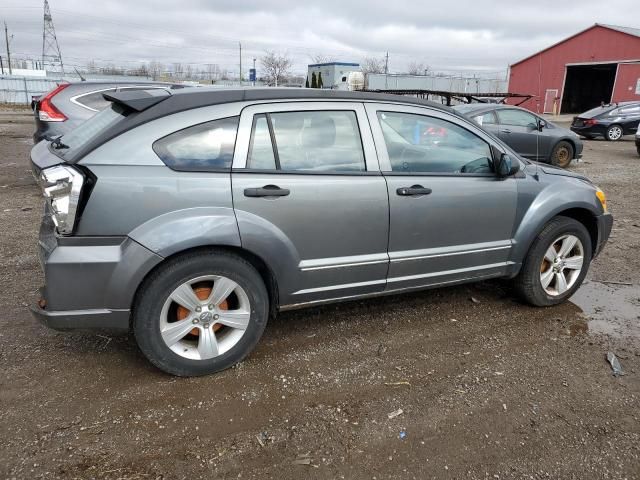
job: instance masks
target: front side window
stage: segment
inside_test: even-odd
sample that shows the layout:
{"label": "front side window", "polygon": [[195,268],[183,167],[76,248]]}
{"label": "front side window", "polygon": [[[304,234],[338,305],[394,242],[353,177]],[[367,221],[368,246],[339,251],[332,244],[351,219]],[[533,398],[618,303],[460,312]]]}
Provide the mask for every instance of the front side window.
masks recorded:
{"label": "front side window", "polygon": [[284,171],[301,172],[361,172],[366,170],[364,153],[355,111],[325,111],[313,111],[285,112],[255,115],[250,143],[247,167],[251,169],[276,169]]}
{"label": "front side window", "polygon": [[231,168],[238,125],[239,117],[230,117],[193,126],[173,133],[155,142],[152,147],[156,153],[168,167],[174,170],[183,171],[207,171],[226,170]]}
{"label": "front side window", "polygon": [[532,115],[528,113],[521,110],[509,109],[503,109],[496,112],[498,116],[500,124],[505,125],[525,127],[531,127],[535,128],[537,124],[537,119]]}
{"label": "front side window", "polygon": [[453,173],[472,174],[492,172],[492,158],[489,144],[468,130],[449,121],[423,115],[397,112],[378,112],[378,117],[385,141],[392,171],[412,173],[416,172],[449,174]]}

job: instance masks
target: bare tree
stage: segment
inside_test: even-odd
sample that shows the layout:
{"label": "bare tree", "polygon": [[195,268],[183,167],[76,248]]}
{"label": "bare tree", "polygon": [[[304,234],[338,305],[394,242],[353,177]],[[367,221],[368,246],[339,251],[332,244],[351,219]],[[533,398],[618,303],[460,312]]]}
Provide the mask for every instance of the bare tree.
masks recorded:
{"label": "bare tree", "polygon": [[361,69],[364,74],[370,73],[385,73],[385,59],[383,58],[365,57],[361,63]]}
{"label": "bare tree", "polygon": [[219,78],[220,74],[220,68],[218,64],[208,64],[207,67],[207,71],[208,79],[211,80],[216,80]]}
{"label": "bare tree", "polygon": [[188,63],[185,67],[185,78],[188,80],[192,79],[193,75],[193,66],[189,64]]}
{"label": "bare tree", "polygon": [[319,64],[335,62],[336,58],[332,56],[323,54],[313,54],[309,56],[313,64]]}
{"label": "bare tree", "polygon": [[173,66],[173,72],[175,77],[178,78],[182,78],[184,74],[184,66],[180,63],[174,63]]}
{"label": "bare tree", "polygon": [[289,74],[293,62],[287,54],[280,54],[273,51],[268,51],[260,59],[262,67],[264,71],[264,77],[269,85],[273,85],[277,87],[279,83],[283,82]]}
{"label": "bare tree", "polygon": [[407,73],[410,75],[425,75],[429,72],[430,68],[429,66],[422,62],[411,61],[407,68]]}
{"label": "bare tree", "polygon": [[155,61],[151,61],[148,68],[150,76],[151,76],[153,80],[156,80],[161,77],[164,72],[165,67],[162,63]]}

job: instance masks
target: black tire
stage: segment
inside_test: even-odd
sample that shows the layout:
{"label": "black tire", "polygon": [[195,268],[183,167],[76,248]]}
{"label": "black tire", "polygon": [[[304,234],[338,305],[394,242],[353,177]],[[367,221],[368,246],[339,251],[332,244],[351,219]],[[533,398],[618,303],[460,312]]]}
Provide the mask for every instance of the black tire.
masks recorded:
{"label": "black tire", "polygon": [[[198,376],[214,373],[228,368],[244,359],[253,349],[263,334],[267,323],[269,312],[269,296],[261,276],[251,264],[239,256],[225,251],[209,250],[185,254],[169,260],[149,276],[141,287],[133,311],[133,330],[138,346],[147,359],[162,371],[179,376]],[[190,280],[203,275],[221,275],[234,281],[245,291],[250,303],[250,313],[249,324],[239,341],[225,353],[207,360],[195,360],[182,357],[170,349],[162,338],[160,331],[160,318],[164,302],[177,287]]]}
{"label": "black tire", "polygon": [[[542,230],[533,242],[529,250],[518,275],[515,280],[515,288],[520,297],[526,302],[532,305],[542,307],[560,304],[570,297],[579,288],[587,274],[592,255],[591,237],[583,224],[574,219],[562,216],[558,216],[551,220]],[[543,288],[540,277],[541,269],[546,251],[557,239],[566,234],[574,235],[581,241],[584,251],[584,262],[580,273],[572,287],[562,294],[554,296],[548,294]]]}
{"label": "black tire", "polygon": [[[605,139],[609,141],[618,141],[622,139],[624,135],[624,132],[622,126],[614,124],[615,125],[610,125],[607,129],[605,133]],[[619,134],[617,133],[620,132]]]}
{"label": "black tire", "polygon": [[574,155],[574,148],[572,144],[566,141],[559,141],[555,146],[552,151],[551,158],[551,164],[563,168],[567,168],[571,163],[573,159]]}

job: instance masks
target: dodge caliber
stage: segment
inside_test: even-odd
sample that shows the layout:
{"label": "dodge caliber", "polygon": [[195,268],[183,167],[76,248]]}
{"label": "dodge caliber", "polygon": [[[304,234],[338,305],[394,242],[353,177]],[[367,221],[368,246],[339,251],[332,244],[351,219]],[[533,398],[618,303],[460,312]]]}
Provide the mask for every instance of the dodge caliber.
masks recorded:
{"label": "dodge caliber", "polygon": [[511,278],[521,299],[541,308],[563,302],[579,288],[594,257],[603,249],[613,225],[604,193],[586,178],[571,172],[525,160],[487,131],[446,107],[416,99],[367,93],[289,89],[124,91],[105,95],[110,106],[76,129],[52,142],[42,141],[33,148],[30,159],[46,200],[39,242],[45,285],[31,311],[37,319],[53,329],[104,329],[132,331],[143,354],[160,369],[179,376],[202,375],[228,368],[248,355],[262,336],[268,320],[282,310],[496,278]]}

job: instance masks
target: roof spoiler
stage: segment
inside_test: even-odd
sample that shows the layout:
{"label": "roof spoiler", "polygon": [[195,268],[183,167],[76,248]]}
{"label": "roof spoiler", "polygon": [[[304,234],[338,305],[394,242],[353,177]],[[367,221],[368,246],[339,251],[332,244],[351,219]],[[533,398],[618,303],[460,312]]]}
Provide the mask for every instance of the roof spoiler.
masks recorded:
{"label": "roof spoiler", "polygon": [[116,91],[112,93],[104,93],[103,96],[106,100],[126,107],[137,112],[143,111],[165,100],[171,96],[171,94],[168,90],[162,89],[153,89],[151,90],[126,90]]}

